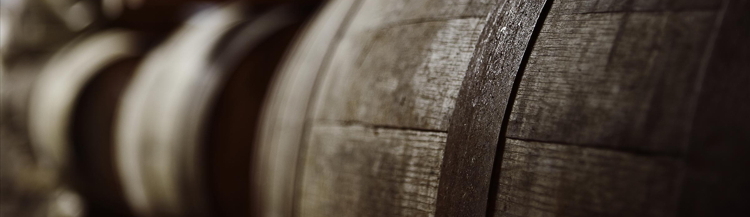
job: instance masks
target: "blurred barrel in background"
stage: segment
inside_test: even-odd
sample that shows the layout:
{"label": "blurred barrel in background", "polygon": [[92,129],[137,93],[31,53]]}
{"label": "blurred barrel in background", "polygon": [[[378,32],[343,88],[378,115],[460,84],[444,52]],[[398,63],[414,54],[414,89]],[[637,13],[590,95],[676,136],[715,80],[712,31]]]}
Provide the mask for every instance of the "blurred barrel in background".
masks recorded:
{"label": "blurred barrel in background", "polygon": [[[73,189],[85,199],[87,216],[249,216],[250,158],[256,120],[270,79],[287,47],[307,18],[317,6],[313,3],[248,5],[235,3],[230,5],[188,5],[188,9],[174,9],[175,5],[166,4],[166,14],[195,12],[181,27],[176,27],[169,16],[155,23],[148,23],[126,15],[107,25],[128,27],[144,31],[142,36],[117,30],[94,30],[83,33],[50,58],[38,76],[31,72],[10,72],[32,74],[31,79],[37,80],[29,98],[29,131],[39,168],[47,168],[58,181],[53,181],[51,188]],[[27,109],[22,105],[9,111],[13,115],[25,114]],[[157,10],[147,4],[144,11]],[[51,215],[66,215],[50,210]],[[139,51],[150,49],[147,56]],[[164,37],[171,28],[176,31]]]}
{"label": "blurred barrel in background", "polygon": [[68,45],[51,58],[37,79],[34,90],[29,100],[29,132],[40,164],[58,169],[63,177],[77,184],[83,195],[90,199],[92,204],[99,204],[122,212],[126,211],[119,187],[119,181],[112,168],[114,155],[111,145],[112,114],[122,91],[132,75],[135,66],[142,55],[141,39],[135,33],[122,30],[110,30],[88,36],[82,36],[79,40]]}
{"label": "blurred barrel in background", "polygon": [[[234,212],[247,213],[249,178],[249,154],[255,117],[265,92],[265,86],[294,30],[305,11],[281,8],[259,13],[247,21],[243,21],[242,8],[235,5],[205,11],[193,17],[145,59],[125,94],[119,109],[116,137],[117,168],[123,181],[128,202],[142,215],[174,216],[193,215],[217,215],[209,211],[211,206],[217,206],[219,212]],[[224,105],[228,99],[235,104]]]}
{"label": "blurred barrel in background", "polygon": [[[80,194],[86,212],[69,215],[110,216],[725,216],[746,216],[745,206],[750,200],[750,176],[744,168],[750,164],[750,64],[750,3],[738,0],[710,1],[672,0],[609,1],[523,0],[342,0],[319,3],[247,1],[243,4],[218,1],[80,1],[102,8],[83,29],[63,28],[76,38],[55,49],[30,42],[3,56],[3,95],[3,150],[14,150],[30,141],[38,174],[25,179],[54,178],[40,192],[62,189]],[[3,175],[3,189],[23,176],[16,172]],[[54,197],[38,206],[52,207],[73,204]],[[51,215],[67,215],[49,208]]]}

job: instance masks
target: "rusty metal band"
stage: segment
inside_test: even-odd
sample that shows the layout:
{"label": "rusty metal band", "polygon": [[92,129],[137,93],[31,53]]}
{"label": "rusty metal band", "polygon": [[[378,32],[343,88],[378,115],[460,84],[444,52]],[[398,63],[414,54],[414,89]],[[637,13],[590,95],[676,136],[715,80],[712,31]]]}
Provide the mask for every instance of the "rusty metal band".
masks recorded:
{"label": "rusty metal band", "polygon": [[491,192],[491,185],[496,159],[496,152],[503,147],[498,147],[507,113],[518,80],[517,75],[527,54],[527,50],[544,7],[552,0],[504,0],[488,16],[487,22],[480,37],[460,90],[450,124],[441,171],[437,199],[436,216],[482,216],[487,214],[488,203]]}

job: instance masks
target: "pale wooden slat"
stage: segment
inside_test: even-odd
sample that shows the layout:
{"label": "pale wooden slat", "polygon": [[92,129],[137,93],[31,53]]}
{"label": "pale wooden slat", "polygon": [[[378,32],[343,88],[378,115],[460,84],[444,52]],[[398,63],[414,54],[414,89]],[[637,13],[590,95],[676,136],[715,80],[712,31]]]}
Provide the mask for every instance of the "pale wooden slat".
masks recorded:
{"label": "pale wooden slat", "polygon": [[446,133],[392,129],[358,125],[341,126],[337,123],[331,124],[318,124],[312,129],[310,138],[309,155],[305,163],[305,170],[300,214],[304,216],[428,216],[434,213],[440,165]]}
{"label": "pale wooden slat", "polygon": [[[413,7],[414,2],[386,1],[370,1],[363,2],[362,9],[357,15],[337,50],[326,73],[318,103],[319,109],[314,119],[335,120],[355,120],[373,124],[447,131],[449,117],[452,111],[456,96],[484,22],[484,14],[472,14],[468,15],[461,13],[451,16],[442,13],[455,2],[451,1],[433,3],[431,7]],[[393,9],[395,3],[407,5],[397,10]],[[423,17],[415,17],[415,14],[423,14]],[[433,18],[440,13],[443,17]],[[404,22],[393,21],[397,18]]]}
{"label": "pale wooden slat", "polygon": [[525,216],[529,217],[546,216],[673,216],[676,207],[678,184],[674,178],[680,174],[682,169],[678,160],[665,157],[642,156],[595,148],[506,139],[503,166],[498,188],[495,216]]}

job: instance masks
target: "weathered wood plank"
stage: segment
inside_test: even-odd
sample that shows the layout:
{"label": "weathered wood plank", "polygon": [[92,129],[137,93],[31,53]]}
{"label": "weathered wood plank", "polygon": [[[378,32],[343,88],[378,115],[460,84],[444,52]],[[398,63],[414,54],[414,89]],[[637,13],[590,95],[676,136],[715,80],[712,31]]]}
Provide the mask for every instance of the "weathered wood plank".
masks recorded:
{"label": "weathered wood plank", "polygon": [[533,32],[547,0],[526,1],[522,0],[503,1],[489,16],[486,26],[482,33],[459,93],[449,130],[444,159],[442,165],[437,206],[437,216],[482,216],[487,212],[487,205],[497,148],[498,140],[505,117],[505,111],[513,93],[513,87]]}
{"label": "weathered wood plank", "polygon": [[726,10],[721,18],[721,27],[715,30],[716,35],[710,58],[707,58],[704,78],[701,84],[701,93],[698,99],[693,126],[690,136],[690,144],[687,154],[687,171],[683,185],[681,205],[678,216],[749,216],[750,212],[747,208],[750,201],[750,141],[750,60],[750,1],[724,1]]}
{"label": "weathered wood plank", "polygon": [[506,139],[502,173],[499,183],[495,216],[674,216],[677,198],[678,184],[673,177],[680,175],[682,168],[678,160],[665,157],[642,156],[595,148],[527,141],[512,139]]}
{"label": "weathered wood plank", "polygon": [[[727,164],[720,167],[713,163],[706,164],[707,159],[720,162],[747,162],[736,158],[743,149],[728,145],[714,150],[715,157],[697,157],[711,152],[705,149],[693,153],[695,167],[688,164],[687,186],[680,188],[680,182],[686,166],[681,158],[688,143],[694,140],[690,127],[703,76],[701,71],[715,33],[717,16],[721,16],[719,2],[675,1],[555,1],[533,49],[516,97],[510,119],[495,207],[495,216],[674,216],[678,214],[678,200],[682,202],[679,215],[708,216],[710,212],[697,213],[708,210],[721,213],[718,209],[739,206],[719,199],[742,198],[741,194],[717,193],[720,189],[741,191],[747,188],[738,181],[733,187],[716,188],[724,183],[708,177],[742,178],[741,173]],[[719,99],[721,94],[727,94],[736,101],[747,98],[724,89],[703,98]],[[739,84],[745,81],[735,73],[728,72],[721,82]],[[744,121],[738,110],[720,110]],[[707,124],[711,118],[705,118],[698,126],[725,126]],[[745,141],[735,135],[727,141]],[[738,122],[725,121],[728,125],[739,127]],[[709,111],[718,107],[705,106]],[[747,56],[734,52],[733,56]],[[711,202],[700,202],[712,197]]]}
{"label": "weathered wood plank", "polygon": [[[347,133],[320,132],[321,127],[340,130],[331,125],[363,125],[378,128],[399,129],[404,132],[393,135],[406,136],[410,132],[426,132],[444,137],[456,97],[476,44],[485,22],[484,18],[494,1],[441,1],[365,0],[337,47],[328,65],[321,73],[323,77],[316,94],[312,118],[308,117],[310,139],[304,150],[304,172],[300,181],[299,214],[306,216],[425,216],[434,215],[436,193],[444,140],[430,142],[430,147],[441,151],[436,155],[406,157],[396,151],[402,146],[411,147],[422,143],[407,139],[402,141],[360,133],[345,127]],[[426,157],[432,160],[419,160],[420,177],[405,176],[403,166],[415,164],[414,159]],[[372,159],[395,169],[379,170],[377,177],[371,174]]]}
{"label": "weathered wood plank", "polygon": [[[471,15],[457,14],[438,19],[430,17],[443,12],[457,1],[450,1],[435,3],[425,8],[411,6],[395,9],[393,4],[401,3],[411,5],[416,3],[404,1],[363,1],[363,10],[358,13],[337,50],[324,80],[318,104],[320,108],[314,119],[335,120],[355,120],[373,124],[447,131],[448,123],[459,88],[473,51],[484,24],[484,15],[475,14]],[[394,21],[393,14],[401,14],[402,22]],[[425,17],[418,18],[411,14],[423,14]]]}
{"label": "weathered wood plank", "polygon": [[304,198],[301,202],[301,213],[305,216],[428,216],[434,213],[439,173],[446,133],[381,128],[359,124],[343,126],[339,123],[326,124],[318,123],[311,130],[310,143],[303,185]]}
{"label": "weathered wood plank", "polygon": [[690,104],[695,95],[698,70],[714,23],[716,12],[712,4],[703,8],[696,8],[703,4],[690,1],[675,1],[668,3],[676,8],[659,7],[660,4],[638,4],[647,5],[637,9],[630,1],[621,6],[602,7],[614,11],[590,13],[604,2],[615,4],[620,1],[592,1],[555,1],[532,52],[513,107],[507,135],[516,138],[607,147],[626,150],[677,155],[687,143],[685,135],[689,129],[691,109]]}

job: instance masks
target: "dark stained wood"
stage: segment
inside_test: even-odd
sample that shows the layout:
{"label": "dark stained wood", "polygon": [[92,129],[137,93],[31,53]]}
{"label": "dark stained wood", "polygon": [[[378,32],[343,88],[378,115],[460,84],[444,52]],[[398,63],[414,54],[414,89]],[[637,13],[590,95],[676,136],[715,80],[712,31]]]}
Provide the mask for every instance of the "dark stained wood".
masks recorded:
{"label": "dark stained wood", "polygon": [[744,169],[748,164],[748,119],[748,63],[742,59],[748,57],[748,5],[742,1],[731,2],[729,6],[719,1],[558,1],[554,3],[534,45],[515,100],[508,127],[505,152],[499,177],[494,216],[744,216],[750,180]]}
{"label": "dark stained wood", "polygon": [[[682,5],[677,8],[635,2],[610,1],[625,4],[603,7],[609,10],[599,10],[600,5],[607,1],[567,1],[561,0],[554,3],[532,52],[511,114],[507,137],[606,147],[624,150],[678,155],[687,142],[685,135],[689,129],[692,101],[695,97],[696,79],[717,12],[715,7],[698,8],[689,1],[674,1],[669,5]],[[644,5],[654,6],[647,9]]]}
{"label": "dark stained wood", "polygon": [[510,139],[506,139],[502,171],[502,177],[499,182],[496,216],[650,216],[657,217],[674,215],[676,197],[679,189],[674,177],[680,175],[681,165],[678,160],[666,157],[643,156],[615,151],[585,147]]}
{"label": "dark stained wood", "polygon": [[750,144],[750,1],[726,1],[724,16],[721,20],[721,28],[715,31],[716,36],[702,82],[692,130],[690,136],[690,145],[687,151],[687,171],[683,185],[679,216],[750,216],[748,208],[750,201]]}
{"label": "dark stained wood", "polygon": [[487,213],[487,203],[498,140],[504,118],[505,111],[519,69],[534,28],[545,4],[546,0],[522,1],[511,0],[500,3],[490,15],[480,38],[459,93],[449,128],[445,154],[443,159],[437,203],[437,216],[479,216]]}

